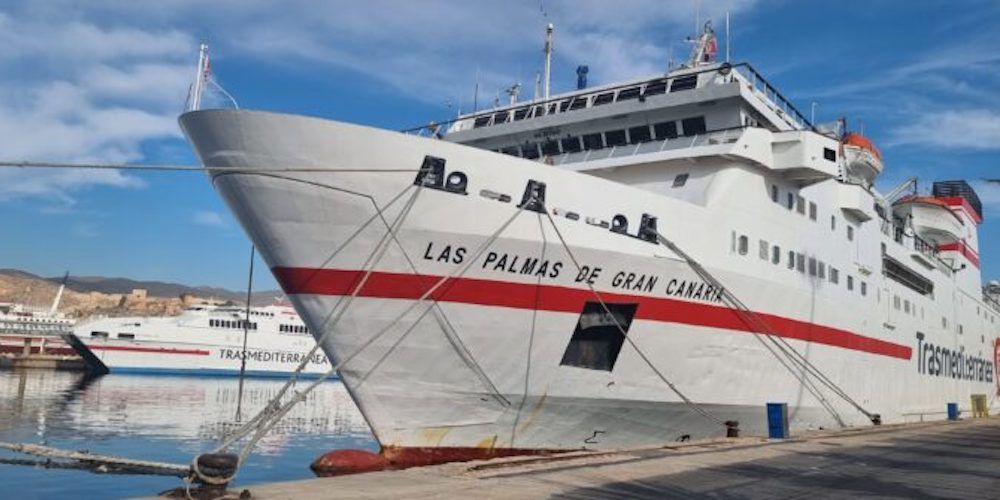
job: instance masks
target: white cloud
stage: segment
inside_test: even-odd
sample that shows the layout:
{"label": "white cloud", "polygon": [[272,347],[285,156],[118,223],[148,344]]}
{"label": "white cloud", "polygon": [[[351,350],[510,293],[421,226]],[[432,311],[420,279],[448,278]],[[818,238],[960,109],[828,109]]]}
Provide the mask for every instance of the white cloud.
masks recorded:
{"label": "white cloud", "polygon": [[911,123],[899,127],[892,131],[888,146],[907,145],[914,145],[926,148],[965,149],[976,150],[1000,150],[1000,116],[995,111],[977,110],[926,111],[920,115]]}
{"label": "white cloud", "polygon": [[203,210],[194,213],[193,218],[193,223],[200,225],[215,228],[222,228],[227,227],[228,224],[221,214],[217,212],[208,210]]}

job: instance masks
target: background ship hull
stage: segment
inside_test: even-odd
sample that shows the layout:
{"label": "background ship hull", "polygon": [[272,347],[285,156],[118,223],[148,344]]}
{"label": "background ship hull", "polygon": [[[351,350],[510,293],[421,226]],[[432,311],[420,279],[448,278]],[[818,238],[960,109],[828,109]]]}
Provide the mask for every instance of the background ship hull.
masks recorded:
{"label": "background ship hull", "polygon": [[[265,174],[215,173],[213,181],[316,336],[332,331],[322,346],[332,359],[342,360],[385,331],[340,371],[345,384],[383,446],[563,449],[651,445],[688,436],[722,435],[725,429],[682,402],[638,353],[642,352],[655,368],[700,406],[723,420],[738,419],[744,432],[763,434],[766,401],[788,402],[794,428],[835,426],[837,421],[760,343],[734,314],[703,292],[676,294],[678,283],[698,282],[690,267],[663,247],[584,223],[589,215],[605,220],[620,212],[636,223],[643,212],[660,216],[660,230],[704,263],[721,281],[859,403],[889,422],[944,417],[945,402],[957,401],[967,408],[970,394],[996,392],[992,376],[979,382],[927,376],[918,365],[916,331],[928,331],[922,341],[978,352],[980,345],[959,346],[913,318],[897,319],[898,332],[883,332],[879,308],[835,301],[817,281],[804,286],[767,275],[747,273],[731,263],[729,232],[718,227],[744,217],[738,212],[705,208],[608,181],[454,144],[314,119],[252,112],[212,111],[185,114],[180,121],[205,165],[275,170]],[[639,350],[625,342],[611,372],[566,365],[564,357],[586,302],[595,301],[588,280],[607,302],[639,304],[628,334]],[[447,171],[461,170],[469,179],[468,195],[422,188],[414,197],[413,177],[426,154],[447,159]],[[580,211],[578,222],[556,216],[555,223],[586,273],[579,273],[547,216],[515,207],[530,178],[547,183],[547,206]],[[868,418],[827,392],[839,418],[848,425],[866,424]],[[441,277],[462,275],[434,293],[437,305],[414,302]],[[551,262],[547,272],[522,274],[513,257]],[[482,255],[475,251],[513,216],[513,220]],[[512,196],[511,204],[480,196],[483,189]],[[285,167],[320,167],[330,172],[282,173]],[[394,238],[382,239],[401,213],[403,220]],[[992,358],[995,332],[981,332],[991,340],[985,358]],[[621,285],[628,273],[636,275],[631,287]],[[373,261],[375,274],[362,273]]]}

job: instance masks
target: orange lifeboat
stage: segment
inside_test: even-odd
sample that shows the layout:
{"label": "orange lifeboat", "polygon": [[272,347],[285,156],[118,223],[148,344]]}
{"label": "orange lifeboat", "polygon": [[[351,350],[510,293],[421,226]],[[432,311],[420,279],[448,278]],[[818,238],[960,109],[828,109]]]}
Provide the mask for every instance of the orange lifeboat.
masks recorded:
{"label": "orange lifeboat", "polygon": [[884,167],[881,153],[871,140],[861,134],[850,132],[844,135],[841,140],[841,148],[847,172],[852,177],[865,180],[869,185],[881,173]]}

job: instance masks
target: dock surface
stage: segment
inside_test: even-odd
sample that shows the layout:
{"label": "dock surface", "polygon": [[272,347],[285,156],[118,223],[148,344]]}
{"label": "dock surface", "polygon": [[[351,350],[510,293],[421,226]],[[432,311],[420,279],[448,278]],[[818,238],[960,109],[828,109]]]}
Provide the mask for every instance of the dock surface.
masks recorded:
{"label": "dock surface", "polygon": [[248,486],[234,485],[233,490],[249,489],[254,499],[319,498],[546,498],[588,499],[595,498],[830,498],[882,497],[913,498],[1000,498],[1000,417],[817,433],[780,442],[753,438],[688,443],[672,447],[602,452],[584,452],[549,457],[511,458]]}

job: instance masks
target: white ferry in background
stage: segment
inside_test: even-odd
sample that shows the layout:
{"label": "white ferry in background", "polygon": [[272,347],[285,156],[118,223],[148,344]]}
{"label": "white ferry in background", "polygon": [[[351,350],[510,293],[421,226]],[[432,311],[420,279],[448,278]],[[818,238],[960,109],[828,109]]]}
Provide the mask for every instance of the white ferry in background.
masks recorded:
{"label": "white ferry in background", "polygon": [[[245,375],[250,376],[279,376],[291,374],[307,355],[315,343],[307,328],[291,306],[275,305],[250,309],[248,325],[246,308],[239,307],[191,306],[175,317],[126,317],[102,318],[78,326],[67,339],[87,362],[92,372],[219,375],[239,375],[244,351],[244,331],[246,331],[246,358]],[[311,357],[302,373],[315,376],[328,372],[330,366],[325,354],[320,351]]]}
{"label": "white ferry in background", "polygon": [[35,308],[12,302],[0,302],[0,353],[72,355],[76,353],[63,340],[61,336],[72,330],[75,321],[62,314],[58,310],[68,277],[68,272],[59,288],[51,306],[47,309]]}

